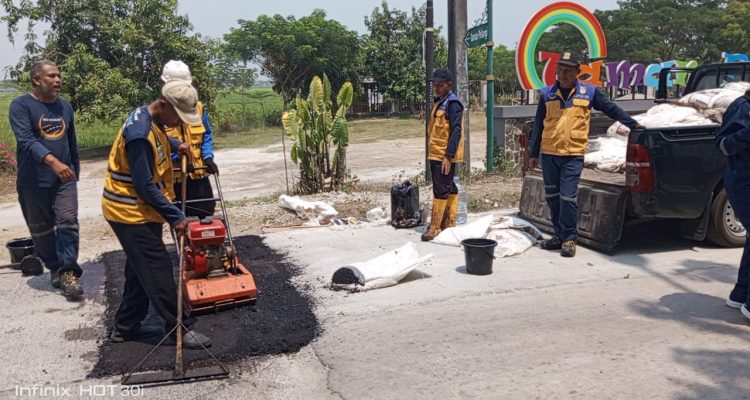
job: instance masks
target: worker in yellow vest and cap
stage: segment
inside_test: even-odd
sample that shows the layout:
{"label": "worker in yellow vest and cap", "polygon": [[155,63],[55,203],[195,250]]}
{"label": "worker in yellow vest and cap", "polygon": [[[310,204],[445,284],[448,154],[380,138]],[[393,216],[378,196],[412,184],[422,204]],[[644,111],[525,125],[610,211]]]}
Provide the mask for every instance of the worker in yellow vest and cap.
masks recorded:
{"label": "worker in yellow vest and cap", "polygon": [[553,85],[542,88],[531,137],[528,169],[533,170],[539,163],[540,154],[546,201],[549,207],[554,231],[554,235],[551,239],[540,241],[540,248],[547,250],[560,250],[563,257],[574,257],[576,253],[578,210],[577,198],[579,181],[584,167],[584,156],[587,148],[592,110],[598,110],[632,129],[643,128],[638,123],[592,84],[579,81],[578,77],[581,71],[581,60],[574,52],[564,52],[558,62],[556,69],[557,81]]}
{"label": "worker in yellow vest and cap", "polygon": [[[208,115],[202,103],[198,102],[197,108],[201,118],[200,122],[193,124],[183,124],[178,127],[166,129],[168,135],[188,144],[190,148],[190,161],[192,172],[188,175],[186,192],[187,200],[206,199],[208,200],[187,203],[186,215],[203,218],[214,214],[216,205],[211,184],[208,178],[209,174],[218,174],[219,170],[214,161],[213,146],[213,135],[211,126],[208,120]],[[192,76],[189,68],[184,62],[177,60],[170,60],[163,68],[161,79],[166,82],[181,80],[192,84]],[[184,184],[182,176],[178,175],[175,178],[175,187],[176,199],[180,201],[181,185]],[[174,153],[172,157],[176,167],[179,163],[179,157]]]}
{"label": "worker in yellow vest and cap", "polygon": [[428,157],[433,184],[433,199],[430,225],[421,237],[422,241],[431,241],[444,229],[455,226],[458,207],[458,190],[454,180],[456,169],[456,164],[463,162],[463,115],[464,107],[457,96],[452,92],[452,72],[447,69],[438,69],[433,73],[432,84],[436,96],[429,124],[429,142]]}
{"label": "worker in yellow vest and cap", "polygon": [[[160,334],[141,329],[141,322],[147,315],[150,304],[164,321],[167,333],[177,324],[177,291],[170,258],[162,238],[163,222],[169,223],[178,236],[184,234],[187,227],[187,217],[174,205],[172,150],[184,155],[189,151],[188,145],[166,135],[166,128],[199,123],[201,118],[197,108],[198,94],[189,82],[173,81],[164,85],[159,99],[132,112],[117,135],[111,149],[102,202],[103,213],[122,246],[127,258],[124,271],[125,280],[121,303],[117,311],[110,339],[115,343]],[[183,336],[183,342],[187,348],[200,348],[212,344],[206,336],[189,328],[192,320],[186,316],[183,323],[188,329]]]}

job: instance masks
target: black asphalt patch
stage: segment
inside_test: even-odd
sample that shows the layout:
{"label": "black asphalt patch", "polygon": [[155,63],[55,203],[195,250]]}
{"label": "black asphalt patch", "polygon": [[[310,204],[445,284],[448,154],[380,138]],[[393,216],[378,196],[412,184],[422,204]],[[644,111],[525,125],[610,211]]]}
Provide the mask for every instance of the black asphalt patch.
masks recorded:
{"label": "black asphalt patch", "polygon": [[[235,238],[235,246],[241,262],[253,273],[260,294],[255,307],[245,306],[217,313],[198,316],[196,322],[192,328],[209,336],[213,344],[210,350],[220,361],[227,362],[242,360],[252,357],[296,352],[313,340],[318,333],[318,322],[313,312],[311,299],[299,291],[290,281],[297,273],[297,268],[285,260],[283,255],[266,246],[258,235]],[[124,280],[123,271],[126,257],[122,251],[104,254],[106,310],[104,321],[108,333],[100,347],[98,361],[88,377],[92,378],[129,373],[163,336],[143,340],[120,343],[110,343],[109,335],[115,313],[120,303]],[[162,345],[139,370],[143,371],[172,369],[175,361],[175,345]],[[184,349],[184,365],[210,365],[210,356],[202,350],[192,350]],[[151,309],[143,326],[159,328],[164,323]]]}

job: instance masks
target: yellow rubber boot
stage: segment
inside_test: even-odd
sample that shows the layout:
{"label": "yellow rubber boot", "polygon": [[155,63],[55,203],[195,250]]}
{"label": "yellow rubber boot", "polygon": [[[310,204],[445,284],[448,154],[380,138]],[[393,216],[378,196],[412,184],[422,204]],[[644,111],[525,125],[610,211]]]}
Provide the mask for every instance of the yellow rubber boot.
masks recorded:
{"label": "yellow rubber boot", "polygon": [[427,230],[421,237],[421,241],[430,241],[434,239],[441,231],[440,227],[446,210],[447,203],[447,199],[434,199],[432,204],[432,208],[430,224]]}
{"label": "yellow rubber boot", "polygon": [[458,205],[458,194],[452,194],[448,196],[447,201],[446,209],[441,223],[441,230],[456,226],[456,221]]}

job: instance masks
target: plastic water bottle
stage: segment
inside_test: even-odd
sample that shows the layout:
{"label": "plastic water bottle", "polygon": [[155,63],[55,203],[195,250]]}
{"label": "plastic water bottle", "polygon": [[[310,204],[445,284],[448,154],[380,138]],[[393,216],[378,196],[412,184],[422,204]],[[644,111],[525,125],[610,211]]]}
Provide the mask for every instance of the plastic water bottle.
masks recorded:
{"label": "plastic water bottle", "polygon": [[468,212],[468,194],[466,191],[464,185],[460,184],[458,176],[454,176],[454,182],[458,189],[458,207],[456,219],[456,224],[463,224],[467,222]]}

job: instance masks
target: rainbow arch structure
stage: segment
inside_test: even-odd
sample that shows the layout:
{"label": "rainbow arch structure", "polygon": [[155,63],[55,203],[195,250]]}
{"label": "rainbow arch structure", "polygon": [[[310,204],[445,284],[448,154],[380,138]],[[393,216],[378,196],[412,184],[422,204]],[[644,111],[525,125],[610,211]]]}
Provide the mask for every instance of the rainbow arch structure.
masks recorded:
{"label": "rainbow arch structure", "polygon": [[552,26],[565,23],[572,25],[580,31],[588,44],[589,58],[594,59],[607,57],[607,48],[606,39],[601,25],[594,15],[581,5],[571,2],[563,1],[548,5],[535,14],[527,24],[517,46],[515,58],[517,75],[523,89],[542,89],[545,85],[535,68],[536,49],[540,39],[547,30]]}

